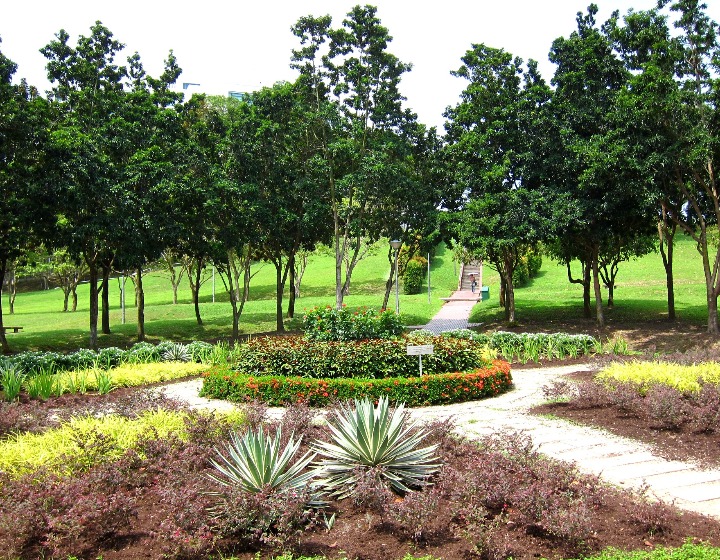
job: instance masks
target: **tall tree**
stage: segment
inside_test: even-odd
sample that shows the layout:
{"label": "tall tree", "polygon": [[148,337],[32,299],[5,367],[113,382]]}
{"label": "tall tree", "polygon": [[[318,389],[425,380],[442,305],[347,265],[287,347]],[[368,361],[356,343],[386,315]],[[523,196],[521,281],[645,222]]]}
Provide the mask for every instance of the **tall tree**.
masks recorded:
{"label": "tall tree", "polygon": [[[360,245],[357,241],[362,236],[372,237],[377,233],[367,226],[372,213],[384,211],[389,198],[387,189],[388,181],[396,176],[394,150],[388,148],[414,115],[402,109],[403,98],[399,91],[400,78],[411,68],[387,50],[392,37],[376,16],[376,8],[369,6],[355,6],[339,28],[332,29],[330,16],[317,18],[310,16],[301,18],[293,28],[293,32],[300,40],[302,48],[293,52],[293,67],[300,71],[302,83],[309,89],[308,98],[314,100],[314,139],[318,149],[313,163],[324,178],[332,213],[335,260],[336,305],[340,307],[349,285]],[[350,264],[343,280],[343,264],[349,252]]]}
{"label": "tall tree", "polygon": [[[88,37],[80,36],[74,48],[69,43],[70,36],[63,30],[41,51],[47,59],[48,77],[53,85],[50,95],[53,117],[50,142],[52,161],[49,172],[62,191],[60,243],[66,246],[72,255],[82,257],[88,266],[90,290],[90,347],[97,348],[99,278],[102,274],[106,290],[112,264],[120,250],[126,260],[130,258],[129,248],[142,253],[155,232],[142,231],[141,224],[160,223],[145,213],[151,196],[151,185],[157,183],[158,166],[147,164],[160,158],[155,131],[157,122],[147,108],[172,104],[174,95],[167,89],[179,73],[171,53],[163,76],[157,80],[146,78],[137,54],[129,58],[129,67],[115,64],[115,58],[124,47],[102,23],[97,21]],[[141,319],[138,335],[143,336]]]}
{"label": "tall tree", "polygon": [[681,54],[674,67],[674,77],[678,90],[672,89],[673,113],[672,127],[664,127],[671,136],[674,159],[674,177],[663,197],[663,209],[683,232],[694,239],[702,261],[705,282],[708,313],[707,330],[714,334],[720,333],[717,299],[720,294],[720,247],[713,240],[720,232],[720,189],[717,176],[718,162],[720,158],[720,81],[717,76],[720,47],[718,40],[718,24],[707,16],[705,4],[695,0],[680,0],[673,2],[662,0],[657,4],[661,7],[669,6],[678,15],[674,25],[678,29]]}
{"label": "tall tree", "polygon": [[456,169],[453,177],[460,186],[454,190],[468,201],[458,214],[459,225],[457,231],[459,240],[473,255],[491,263],[497,270],[506,289],[505,305],[506,319],[511,322],[516,321],[513,279],[515,269],[529,248],[549,235],[549,221],[545,218],[547,202],[534,161],[535,156],[530,142],[542,108],[550,97],[550,90],[540,76],[534,61],[529,63],[527,72],[523,73],[523,61],[502,50],[475,44],[462,58],[463,66],[453,74],[470,82],[461,95],[461,101],[456,107],[447,109],[448,151]]}
{"label": "tall tree", "polygon": [[595,17],[599,8],[592,3],[585,14],[577,13],[577,30],[567,38],[558,38],[553,43],[549,59],[557,65],[553,81],[555,89],[550,107],[561,128],[559,151],[564,155],[556,164],[555,188],[557,192],[552,208],[558,217],[555,222],[565,225],[559,233],[577,253],[573,256],[585,258],[591,272],[597,325],[603,327],[605,323],[601,289],[600,256],[604,240],[621,230],[639,231],[649,228],[652,202],[644,182],[639,180],[632,166],[636,159],[628,160],[628,156],[635,148],[619,129],[620,114],[617,110],[618,95],[628,78],[628,72],[619,56],[613,51],[612,39],[608,35],[608,24],[598,28]]}
{"label": "tall tree", "polygon": [[[9,264],[21,255],[34,241],[39,242],[45,237],[52,237],[49,233],[54,225],[52,183],[44,181],[44,175],[39,172],[44,156],[43,148],[47,114],[45,101],[24,80],[17,86],[11,82],[17,66],[0,51],[0,327],[3,326],[2,297],[2,284]],[[0,343],[3,353],[8,353],[10,349],[3,329],[0,328]]]}

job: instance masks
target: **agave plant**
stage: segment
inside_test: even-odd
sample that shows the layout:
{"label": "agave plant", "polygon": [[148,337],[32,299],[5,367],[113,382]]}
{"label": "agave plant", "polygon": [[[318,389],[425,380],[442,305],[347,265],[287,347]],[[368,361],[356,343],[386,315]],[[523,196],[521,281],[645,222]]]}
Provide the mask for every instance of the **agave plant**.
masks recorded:
{"label": "agave plant", "polygon": [[172,344],[162,355],[163,361],[173,361],[186,362],[190,361],[191,357],[190,353],[187,348],[184,344],[176,343],[178,344]]}
{"label": "agave plant", "polygon": [[399,405],[391,414],[387,398],[380,398],[376,409],[368,399],[355,400],[355,410],[341,405],[334,418],[327,419],[333,442],[315,442],[314,450],[324,457],[317,465],[320,472],[320,484],[328,490],[332,496],[342,499],[351,495],[358,480],[358,469],[369,469],[377,467],[381,477],[395,492],[404,493],[427,484],[427,478],[441,467],[434,455],[436,445],[418,448],[426,433],[414,429],[415,423],[408,423],[403,404]]}
{"label": "agave plant", "polygon": [[[315,457],[314,453],[309,451],[291,466],[290,462],[301,444],[302,438],[295,441],[291,435],[284,449],[280,452],[281,428],[278,429],[273,439],[266,435],[261,427],[256,430],[248,430],[242,438],[236,433],[231,433],[231,441],[227,447],[228,457],[218,451],[220,461],[210,460],[220,475],[210,474],[210,478],[224,486],[237,487],[247,492],[256,493],[270,489],[276,492],[301,492],[312,485],[312,480],[316,474],[314,470],[305,470]],[[310,506],[323,506],[318,493],[311,495]]]}

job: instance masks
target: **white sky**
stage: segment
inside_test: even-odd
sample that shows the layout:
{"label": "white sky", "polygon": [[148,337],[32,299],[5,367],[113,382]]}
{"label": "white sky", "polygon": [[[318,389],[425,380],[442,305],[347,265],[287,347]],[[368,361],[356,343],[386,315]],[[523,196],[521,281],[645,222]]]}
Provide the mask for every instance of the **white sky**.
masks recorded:
{"label": "white sky", "polygon": [[[0,50],[18,65],[15,79],[24,78],[44,92],[49,86],[45,71],[46,60],[39,52],[61,28],[68,32],[73,47],[79,35],[89,35],[91,26],[98,19],[126,46],[118,63],[137,50],[148,73],[157,76],[170,49],[174,51],[183,73],[178,81],[200,83],[201,87],[189,90],[217,94],[232,90],[251,91],[281,80],[293,80],[296,74],[289,67],[291,50],[300,45],[289,29],[301,16],[331,14],[334,26],[338,26],[353,5],[369,3],[378,7],[377,15],[393,37],[389,50],[403,61],[413,63],[413,70],[404,76],[401,88],[409,107],[417,113],[421,122],[442,130],[442,113],[447,106],[455,104],[466,82],[448,74],[461,65],[460,58],[475,42],[502,49],[524,59],[533,58],[539,61],[541,73],[549,83],[554,70],[547,57],[552,41],[559,36],[567,36],[576,29],[575,18],[578,11],[584,11],[591,0],[380,0],[360,2],[332,0],[206,0],[202,2],[160,2],[156,0],[0,0]],[[654,7],[656,0],[595,0],[599,7],[598,22],[603,23],[616,8],[624,15],[629,8],[642,10]],[[720,21],[720,2],[712,0],[708,12],[715,21]]]}

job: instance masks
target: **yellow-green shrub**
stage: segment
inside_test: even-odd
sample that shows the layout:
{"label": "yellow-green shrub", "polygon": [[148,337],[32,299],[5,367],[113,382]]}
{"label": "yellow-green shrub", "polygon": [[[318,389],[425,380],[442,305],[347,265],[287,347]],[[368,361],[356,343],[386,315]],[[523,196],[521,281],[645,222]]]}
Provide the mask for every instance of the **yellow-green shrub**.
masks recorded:
{"label": "yellow-green shrub", "polygon": [[[155,363],[127,363],[108,370],[114,387],[130,387],[177,379],[199,374],[208,368],[204,364],[185,362],[159,362]],[[93,369],[68,372],[60,374],[65,391],[70,391],[72,386],[71,378],[85,377],[87,390],[97,390],[97,380]]]}
{"label": "yellow-green shrub", "polygon": [[655,384],[664,384],[683,392],[699,392],[701,382],[720,385],[720,363],[710,362],[693,365],[684,365],[660,362],[646,362],[634,361],[630,362],[613,364],[598,374],[596,379],[605,382],[610,382],[614,381],[635,383],[639,385],[641,392],[646,392],[649,387]]}

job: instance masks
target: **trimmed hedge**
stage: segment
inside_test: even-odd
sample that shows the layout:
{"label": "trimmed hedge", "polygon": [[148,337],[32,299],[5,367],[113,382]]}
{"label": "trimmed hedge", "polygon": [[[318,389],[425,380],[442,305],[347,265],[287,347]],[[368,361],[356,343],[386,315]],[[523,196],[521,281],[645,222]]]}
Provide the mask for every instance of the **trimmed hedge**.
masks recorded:
{"label": "trimmed hedge", "polygon": [[340,400],[368,398],[375,399],[385,396],[392,401],[403,402],[408,406],[420,406],[439,405],[476,400],[497,395],[509,389],[512,384],[509,363],[495,359],[490,366],[462,373],[457,372],[409,377],[397,377],[382,379],[353,378],[331,379],[310,379],[294,376],[287,377],[279,375],[253,376],[218,368],[205,372],[201,396],[239,402],[258,400],[272,406],[283,406],[296,402],[305,402],[310,406],[323,407]]}
{"label": "trimmed hedge", "polygon": [[[418,356],[407,356],[406,345],[418,343],[406,337],[389,340],[379,339],[360,341],[310,341],[300,337],[262,337],[253,339],[238,348],[234,356],[235,361],[234,368],[238,373],[249,375],[279,375],[314,378],[362,378],[411,377],[419,375]],[[438,337],[433,339],[434,354],[423,356],[423,371],[428,374],[434,374],[469,370],[489,365],[495,356],[484,346],[469,340]]]}
{"label": "trimmed hedge", "polygon": [[344,306],[339,309],[331,306],[316,307],[307,312],[303,319],[303,329],[307,340],[324,341],[341,341],[374,339],[378,338],[385,339],[392,338],[401,334],[404,328],[399,316],[391,310],[384,310],[376,311],[365,307],[353,309]]}

